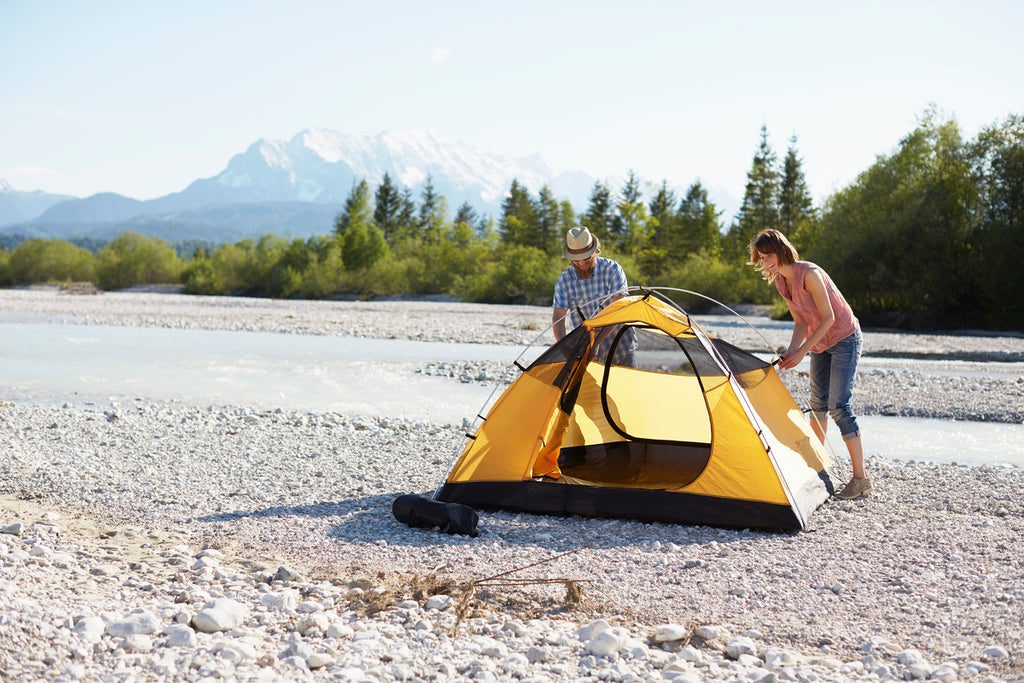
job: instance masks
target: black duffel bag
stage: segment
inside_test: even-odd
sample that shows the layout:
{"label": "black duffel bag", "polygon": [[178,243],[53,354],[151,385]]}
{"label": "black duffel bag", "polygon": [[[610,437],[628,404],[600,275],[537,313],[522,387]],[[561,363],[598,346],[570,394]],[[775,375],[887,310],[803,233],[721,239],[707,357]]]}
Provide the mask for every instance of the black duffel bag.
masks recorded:
{"label": "black duffel bag", "polygon": [[395,499],[392,505],[393,516],[399,521],[411,527],[420,528],[437,528],[442,532],[450,534],[460,534],[474,537],[478,535],[477,529],[478,515],[476,511],[468,506],[456,503],[447,503],[419,494],[404,494]]}

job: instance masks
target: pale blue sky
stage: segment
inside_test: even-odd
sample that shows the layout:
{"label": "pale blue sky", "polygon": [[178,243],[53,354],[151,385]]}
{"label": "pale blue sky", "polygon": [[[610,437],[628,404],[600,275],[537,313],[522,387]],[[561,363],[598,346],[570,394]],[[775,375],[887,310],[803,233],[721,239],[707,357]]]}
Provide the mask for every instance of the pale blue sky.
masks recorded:
{"label": "pale blue sky", "polygon": [[320,127],[357,135],[426,128],[486,151],[515,157],[538,153],[557,171],[580,169],[599,177],[621,176],[631,169],[650,180],[686,186],[697,179],[740,198],[763,122],[780,159],[794,134],[815,200],[849,183],[879,155],[890,153],[931,104],[958,121],[967,137],[1024,109],[1024,2],[1017,0],[846,2],[523,1],[515,2],[365,2],[225,0],[101,1],[0,0],[0,176],[16,188],[82,196],[109,191],[143,200],[182,190],[190,181],[222,172],[231,157],[262,137],[288,139],[305,128]]}

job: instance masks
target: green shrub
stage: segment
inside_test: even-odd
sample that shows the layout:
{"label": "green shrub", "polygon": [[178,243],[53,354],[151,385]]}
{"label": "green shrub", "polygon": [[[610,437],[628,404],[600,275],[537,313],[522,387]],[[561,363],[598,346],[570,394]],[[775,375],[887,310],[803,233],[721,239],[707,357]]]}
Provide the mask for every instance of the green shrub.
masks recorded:
{"label": "green shrub", "polygon": [[176,253],[164,240],[146,237],[135,233],[128,232],[120,235],[97,253],[97,274],[100,286],[105,289],[114,290],[140,284],[167,284],[180,282],[183,265]]}
{"label": "green shrub", "polygon": [[44,283],[71,282],[93,282],[96,277],[96,263],[92,253],[87,250],[58,239],[29,239],[21,243],[11,252],[4,252],[5,265],[0,271],[1,282],[6,285],[24,285]]}
{"label": "green shrub", "polygon": [[211,259],[204,257],[196,257],[183,269],[182,278],[186,293],[198,295],[221,295],[226,294],[227,290],[222,272],[216,269]]}
{"label": "green shrub", "polygon": [[[767,284],[753,268],[738,261],[726,261],[704,252],[691,255],[680,264],[667,270],[664,285],[692,291],[723,303],[770,303],[775,291],[773,286]],[[710,304],[700,297],[690,296],[681,296],[681,303],[693,312],[702,312],[708,310]]]}

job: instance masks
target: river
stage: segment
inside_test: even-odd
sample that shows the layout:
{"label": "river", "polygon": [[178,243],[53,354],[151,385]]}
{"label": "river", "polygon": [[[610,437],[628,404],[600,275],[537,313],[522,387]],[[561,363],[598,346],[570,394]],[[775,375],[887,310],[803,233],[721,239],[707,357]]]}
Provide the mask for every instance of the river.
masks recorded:
{"label": "river", "polygon": [[[311,335],[109,326],[92,326],[29,322],[0,322],[0,372],[4,378],[0,400],[130,405],[137,398],[183,402],[198,405],[241,405],[290,411],[336,412],[348,415],[385,416],[454,424],[476,416],[494,388],[416,372],[428,361],[514,361],[521,349],[511,346],[370,339]],[[1005,463],[1024,467],[1024,425],[870,416],[860,417],[867,455],[879,454],[898,459],[972,464]],[[836,454],[845,454],[837,433],[829,439]],[[978,369],[961,367],[949,371],[982,372]],[[889,367],[898,361],[884,360]]]}

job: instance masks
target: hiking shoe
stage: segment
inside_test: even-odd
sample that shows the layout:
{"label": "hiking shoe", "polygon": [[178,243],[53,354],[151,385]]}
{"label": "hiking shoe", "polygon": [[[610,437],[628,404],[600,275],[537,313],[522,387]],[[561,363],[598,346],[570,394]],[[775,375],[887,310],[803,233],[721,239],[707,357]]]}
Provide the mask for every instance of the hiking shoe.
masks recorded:
{"label": "hiking shoe", "polygon": [[873,486],[869,477],[853,478],[849,482],[841,491],[835,493],[834,496],[841,499],[855,499],[865,496],[872,491]]}

